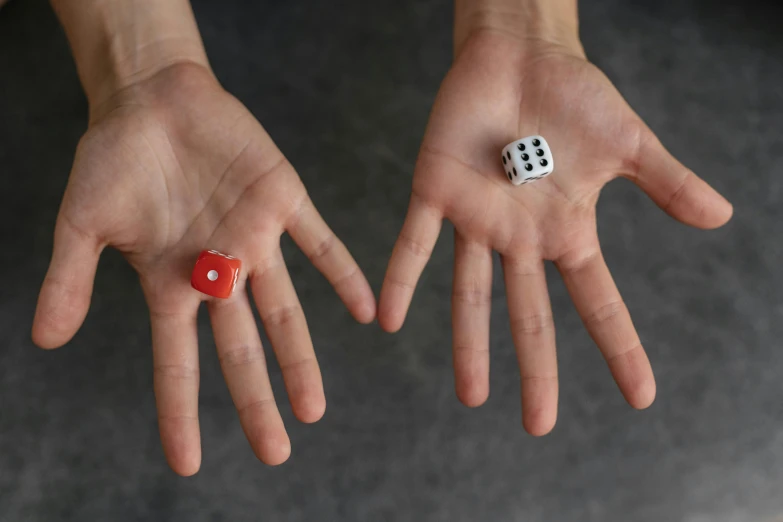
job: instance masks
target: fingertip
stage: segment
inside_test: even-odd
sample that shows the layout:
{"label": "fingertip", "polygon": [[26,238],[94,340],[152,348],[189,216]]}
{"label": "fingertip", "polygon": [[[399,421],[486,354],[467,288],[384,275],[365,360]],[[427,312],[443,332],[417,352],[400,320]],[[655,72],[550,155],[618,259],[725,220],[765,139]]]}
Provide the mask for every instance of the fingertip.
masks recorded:
{"label": "fingertip", "polygon": [[705,181],[689,170],[685,170],[685,175],[676,181],[669,178],[655,179],[654,183],[641,185],[644,189],[662,210],[675,219],[687,225],[702,229],[714,229],[723,226],[730,220],[733,214],[733,205]]}
{"label": "fingertip", "polygon": [[48,350],[59,348],[71,340],[85,319],[89,305],[89,296],[85,300],[78,295],[63,296],[63,292],[57,290],[53,283],[44,283],[35,312],[31,334],[32,340],[38,347]]}
{"label": "fingertip", "polygon": [[548,435],[553,430],[556,423],[556,413],[547,412],[542,410],[539,410],[523,414],[523,426],[526,432],[532,436],[537,437],[542,437]]}
{"label": "fingertip", "polygon": [[626,396],[627,402],[635,409],[640,410],[644,410],[650,407],[654,402],[657,392],[657,388],[654,379],[650,379],[643,383]]}
{"label": "fingertip", "polygon": [[459,400],[463,405],[469,408],[477,408],[485,404],[488,399],[489,395],[488,387],[485,389],[479,386],[471,386],[473,387],[462,388],[458,387],[456,392]]}
{"label": "fingertip", "polygon": [[187,461],[180,463],[175,466],[171,466],[174,472],[181,476],[186,478],[195,475],[200,469],[201,461],[200,456],[197,458],[191,458]]}
{"label": "fingertip", "polygon": [[725,224],[732,219],[734,213],[734,209],[733,204],[729,201],[727,199],[723,198],[725,202],[724,219],[722,225]]}
{"label": "fingertip", "polygon": [[558,380],[556,376],[542,377],[523,377],[522,384],[522,423],[526,432],[535,437],[541,437],[551,432],[555,425],[557,419],[558,401],[559,392],[558,387]]}
{"label": "fingertip", "polygon": [[266,465],[275,466],[282,464],[289,458],[291,451],[291,443],[274,400],[262,400],[243,408],[239,408],[240,421],[248,441],[257,459]]}
{"label": "fingertip", "polygon": [[622,393],[629,405],[640,410],[648,408],[654,401],[656,394],[656,382],[648,358],[642,346],[638,344],[636,348],[613,358],[609,362],[610,369]]}
{"label": "fingertip", "polygon": [[460,402],[467,407],[474,408],[481,406],[487,401],[490,393],[489,376],[490,371],[488,346],[473,345],[469,348],[461,348],[456,344],[453,348],[454,370],[454,381],[456,394]]}
{"label": "fingertip", "polygon": [[281,436],[268,437],[253,445],[254,452],[257,458],[266,465],[273,466],[278,466],[286,462],[289,458],[291,454],[291,442],[284,430]]}
{"label": "fingertip", "polygon": [[523,426],[526,432],[535,437],[541,437],[550,433],[553,429],[556,423],[557,417],[557,398],[549,396],[542,395],[537,398],[532,400],[529,398],[523,401],[523,416],[522,420]]}
{"label": "fingertip", "polygon": [[189,477],[194,475],[200,470],[201,460],[201,456],[200,445],[198,450],[188,450],[186,449],[179,452],[175,452],[171,454],[167,454],[167,460],[172,470],[177,474],[183,477]]}
{"label": "fingertip", "polygon": [[385,288],[382,291],[378,306],[377,319],[382,329],[388,333],[397,333],[402,327],[405,319],[406,311],[400,309],[401,307],[394,305],[395,298],[391,293],[391,289]]}
{"label": "fingertip", "polygon": [[194,419],[184,418],[182,419],[160,419],[161,439],[165,455],[171,469],[180,476],[187,477],[194,475],[199,471],[201,463],[201,451],[200,436],[198,430],[198,421]]}
{"label": "fingertip", "polygon": [[299,398],[293,408],[294,410],[294,414],[299,421],[306,424],[311,424],[319,421],[324,416],[326,408],[326,402],[323,395],[312,395]]}
{"label": "fingertip", "polygon": [[81,239],[59,224],[55,234],[55,246],[50,265],[41,287],[38,298],[31,335],[34,343],[44,349],[52,349],[62,346],[74,336],[84,321],[90,306],[96,269],[101,248],[92,243]]}
{"label": "fingertip", "polygon": [[689,205],[689,209],[678,209],[674,204],[671,209],[675,218],[679,219],[683,215],[685,223],[704,229],[715,229],[724,226],[733,216],[733,205],[722,195],[705,181],[694,175],[695,187],[692,198],[683,197],[683,205]]}
{"label": "fingertip", "polygon": [[369,324],[375,320],[377,312],[377,305],[375,295],[366,278],[361,272],[358,266],[354,265],[353,275],[347,278],[341,278],[341,281],[334,284],[336,291],[354,319],[361,324]]}
{"label": "fingertip", "polygon": [[403,323],[403,319],[395,317],[388,313],[385,314],[382,312],[378,314],[378,320],[379,324],[384,331],[391,334],[397,333],[402,327]]}
{"label": "fingertip", "polygon": [[711,222],[707,224],[707,228],[711,229],[720,228],[730,221],[733,216],[734,208],[732,204],[724,197],[715,190],[715,198],[716,202],[714,206],[715,210],[713,212],[714,215]]}
{"label": "fingertip", "polygon": [[283,369],[283,376],[294,416],[301,422],[308,424],[316,422],[322,418],[326,409],[326,402],[320,370],[315,358],[290,365],[281,365]]}
{"label": "fingertip", "polygon": [[47,351],[57,349],[64,345],[67,340],[61,343],[61,336],[53,335],[44,328],[40,326],[37,318],[34,322],[31,334],[31,338],[33,342],[37,347]]}
{"label": "fingertip", "polygon": [[703,229],[713,229],[722,226],[731,218],[733,211],[732,204],[707,183],[668,152],[658,139],[649,130],[639,149],[639,166],[637,174],[632,178],[656,203],[663,210],[672,217],[685,224]]}
{"label": "fingertip", "polygon": [[370,297],[364,299],[352,310],[352,314],[355,320],[362,324],[370,324],[376,319],[377,313],[377,305],[374,297],[370,291]]}
{"label": "fingertip", "polygon": [[291,447],[290,442],[286,441],[286,443],[279,444],[273,447],[269,447],[265,448],[265,457],[259,459],[265,464],[271,466],[279,466],[285,463],[290,458],[291,452]]}

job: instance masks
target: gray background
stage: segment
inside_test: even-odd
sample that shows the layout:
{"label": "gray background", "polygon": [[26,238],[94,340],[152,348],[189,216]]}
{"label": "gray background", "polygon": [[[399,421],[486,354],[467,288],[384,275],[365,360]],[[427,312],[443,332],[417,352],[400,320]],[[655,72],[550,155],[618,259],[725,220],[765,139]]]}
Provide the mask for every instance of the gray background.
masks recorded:
{"label": "gray background", "polygon": [[[783,411],[779,394],[783,363],[783,323],[780,226],[783,155],[783,38],[780,31],[783,8],[763,0],[582,1],[582,33],[587,51],[672,150],[735,203],[735,218],[725,229],[702,233],[672,222],[628,182],[612,182],[599,202],[599,227],[607,258],[650,355],[658,381],[658,400],[642,414],[626,406],[581,324],[555,272],[550,272],[562,380],[559,424],[550,436],[535,440],[521,430],[518,376],[508,328],[500,271],[496,271],[492,337],[492,395],[478,411],[462,407],[454,397],[450,355],[451,233],[447,226],[422,281],[405,328],[396,336],[354,324],[324,280],[286,240],[286,256],[310,323],[325,380],[329,408],[323,421],[308,427],[293,420],[275,363],[270,361],[274,384],[294,447],[290,461],[276,469],[257,463],[243,436],[219,370],[207,322],[201,322],[203,466],[197,477],[179,479],[165,465],[157,434],[146,307],[134,273],[114,251],[102,257],[92,309],[82,330],[66,348],[48,353],[35,349],[28,336],[38,288],[47,266],[54,220],[78,138],[86,127],[86,106],[63,35],[44,0],[14,0],[0,12],[0,329],[0,521],[74,520],[291,521],[772,521],[783,512]],[[194,6],[214,68],[225,86],[248,105],[299,170],[322,214],[349,246],[377,291],[406,207],[413,164],[433,97],[449,64],[452,14],[449,0],[227,1],[199,0]]]}

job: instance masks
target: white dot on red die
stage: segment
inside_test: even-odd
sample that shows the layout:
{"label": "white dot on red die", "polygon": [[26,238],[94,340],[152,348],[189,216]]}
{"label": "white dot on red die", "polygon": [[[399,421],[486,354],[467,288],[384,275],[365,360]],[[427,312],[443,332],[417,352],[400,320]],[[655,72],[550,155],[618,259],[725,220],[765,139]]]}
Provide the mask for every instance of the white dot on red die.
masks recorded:
{"label": "white dot on red die", "polygon": [[218,272],[215,270],[210,270],[207,275],[207,277],[210,281],[214,281],[218,279]]}

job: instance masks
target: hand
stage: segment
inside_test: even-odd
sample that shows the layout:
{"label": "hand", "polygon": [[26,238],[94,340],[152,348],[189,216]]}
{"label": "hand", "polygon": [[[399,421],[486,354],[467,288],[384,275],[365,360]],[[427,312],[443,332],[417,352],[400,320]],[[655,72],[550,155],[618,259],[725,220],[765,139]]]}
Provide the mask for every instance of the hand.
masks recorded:
{"label": "hand", "polygon": [[[622,393],[633,407],[645,408],[654,401],[655,385],[652,371],[630,317],[601,254],[596,229],[595,206],[602,186],[620,176],[633,180],[667,213],[684,223],[704,229],[722,226],[733,213],[729,203],[669,154],[602,73],[585,59],[581,50],[532,38],[521,39],[504,31],[481,30],[466,40],[438,95],[417,162],[408,214],[392,255],[379,301],[379,321],[384,330],[395,331],[401,327],[417,282],[439,234],[443,217],[455,226],[455,262],[452,305],[455,384],[458,397],[468,406],[478,406],[488,398],[490,297],[492,276],[492,249],[501,253],[512,332],[522,379],[523,423],[532,435],[546,435],[555,425],[558,393],[554,331],[543,260],[555,261],[587,330],[601,350]],[[556,169],[552,176],[518,188],[509,184],[500,162],[500,150],[509,142],[535,133],[546,137],[553,151]]]}
{"label": "hand", "polygon": [[87,313],[98,256],[106,245],[119,249],[138,272],[151,313],[155,390],[162,444],[171,467],[183,476],[195,473],[200,465],[200,440],[197,413],[199,377],[196,318],[203,296],[190,287],[190,274],[199,251],[209,248],[232,254],[244,262],[235,293],[230,299],[207,301],[223,372],[248,440],[259,459],[269,464],[283,463],[290,454],[290,443],[274,400],[260,339],[245,288],[251,287],[259,313],[278,360],[295,416],[303,422],[315,422],[324,414],[325,402],[322,382],[305,318],[285,265],[278,239],[287,231],[315,265],[328,278],[356,320],[367,324],[375,318],[375,301],[371,289],[354,260],[318,214],[296,172],[248,110],[220,87],[208,69],[192,63],[169,66],[150,78],[122,90],[94,110],[88,132],[81,141],[56,226],[53,258],[42,288],[33,329],[34,342],[47,349],[62,345],[74,335]]}

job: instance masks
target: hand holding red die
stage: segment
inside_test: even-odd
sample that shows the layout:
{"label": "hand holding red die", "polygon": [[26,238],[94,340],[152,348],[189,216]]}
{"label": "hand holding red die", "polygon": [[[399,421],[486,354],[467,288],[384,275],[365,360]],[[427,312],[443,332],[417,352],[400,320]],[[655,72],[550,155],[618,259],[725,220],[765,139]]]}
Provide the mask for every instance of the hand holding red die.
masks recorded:
{"label": "hand holding red die", "polygon": [[[198,415],[199,364],[197,316],[200,305],[206,300],[218,355],[241,425],[256,456],[267,464],[279,464],[288,458],[291,448],[266,369],[265,355],[247,291],[251,287],[256,307],[279,364],[294,415],[305,423],[320,419],[326,406],[320,371],[304,315],[280,248],[280,237],[287,232],[331,283],[356,319],[367,324],[375,318],[375,300],[368,283],[352,257],[319,215],[294,169],[248,109],[221,87],[210,70],[187,0],[106,2],[53,0],[74,49],[90,103],[90,125],[77,150],[70,178],[58,218],[51,264],[41,291],[32,334],[36,343],[49,349],[62,345],[74,335],[86,315],[99,255],[107,245],[119,249],[138,273],[150,312],[155,392],[162,447],[173,470],[186,476],[197,472],[202,457]],[[226,254],[240,254],[243,260],[204,251],[194,266],[195,254],[214,245]]]}

